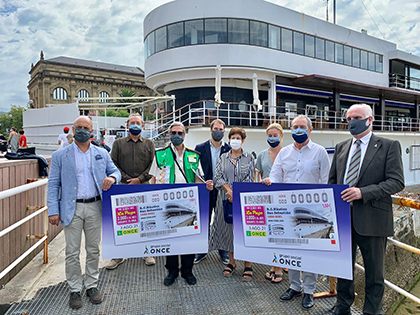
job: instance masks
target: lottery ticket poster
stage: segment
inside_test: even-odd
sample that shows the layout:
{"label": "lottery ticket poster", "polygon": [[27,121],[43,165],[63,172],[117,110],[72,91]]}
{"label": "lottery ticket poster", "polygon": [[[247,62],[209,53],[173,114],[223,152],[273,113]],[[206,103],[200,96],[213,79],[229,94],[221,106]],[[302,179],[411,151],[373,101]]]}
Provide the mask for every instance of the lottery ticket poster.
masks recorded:
{"label": "lottery ticket poster", "polygon": [[260,183],[233,183],[234,199],[233,219],[234,229],[234,254],[237,259],[297,270],[321,274],[348,279],[352,279],[351,236],[350,205],[341,199],[341,191],[349,187],[344,185],[298,184],[274,184],[267,186]]}
{"label": "lottery ticket poster", "polygon": [[103,192],[103,223],[102,254],[104,259],[190,254],[208,251],[209,201],[209,193],[204,184],[161,184],[157,185],[113,185],[110,190]]}

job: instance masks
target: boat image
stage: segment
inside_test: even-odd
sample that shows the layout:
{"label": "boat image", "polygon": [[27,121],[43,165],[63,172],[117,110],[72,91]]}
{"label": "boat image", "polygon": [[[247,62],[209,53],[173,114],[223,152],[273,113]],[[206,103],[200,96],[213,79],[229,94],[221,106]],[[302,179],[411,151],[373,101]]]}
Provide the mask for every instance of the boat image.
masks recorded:
{"label": "boat image", "polygon": [[275,224],[270,226],[270,230],[273,234],[274,235],[283,235],[284,233],[284,226],[279,224]]}
{"label": "boat image", "polygon": [[298,206],[293,209],[295,221],[294,233],[300,238],[329,238],[329,235],[334,232],[333,222],[330,221],[325,217],[306,207]]}
{"label": "boat image", "polygon": [[168,203],[165,207],[166,211],[164,212],[165,220],[164,225],[169,229],[194,225],[194,221],[196,221],[196,211],[182,205],[175,203]]}

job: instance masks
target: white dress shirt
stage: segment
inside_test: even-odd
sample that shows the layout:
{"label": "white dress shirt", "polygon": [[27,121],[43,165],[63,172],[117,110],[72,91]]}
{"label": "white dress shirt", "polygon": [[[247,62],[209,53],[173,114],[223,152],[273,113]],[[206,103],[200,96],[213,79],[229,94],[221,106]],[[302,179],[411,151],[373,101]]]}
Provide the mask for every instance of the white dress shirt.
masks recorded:
{"label": "white dress shirt", "polygon": [[92,155],[91,143],[88,150],[84,154],[80,149],[74,141],[73,143],[75,155],[76,171],[78,187],[77,195],[77,199],[82,199],[95,197],[99,195],[99,192],[97,187],[93,175],[92,163],[91,153]]}
{"label": "white dress shirt", "polygon": [[281,149],[274,162],[269,177],[271,182],[276,183],[301,183],[322,184],[326,184],[328,180],[330,164],[328,156],[325,148],[311,141],[301,149],[296,148],[294,143],[293,143]]}
{"label": "white dress shirt", "polygon": [[[363,161],[368,145],[372,135],[372,132],[370,132],[359,140],[361,140],[360,146],[361,150],[361,158],[358,172],[357,176],[359,176],[360,171]],[[350,163],[351,157],[352,157],[357,146],[355,143],[357,139],[353,138],[349,153],[348,158],[346,165],[346,169],[343,180],[344,181],[347,177],[348,168]]]}

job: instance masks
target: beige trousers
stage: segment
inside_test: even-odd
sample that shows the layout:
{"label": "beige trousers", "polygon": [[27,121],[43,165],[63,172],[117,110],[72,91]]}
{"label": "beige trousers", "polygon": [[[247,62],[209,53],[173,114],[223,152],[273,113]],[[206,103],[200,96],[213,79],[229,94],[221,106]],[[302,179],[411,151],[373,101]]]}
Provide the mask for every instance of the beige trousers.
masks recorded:
{"label": "beige trousers", "polygon": [[85,289],[97,287],[99,274],[100,242],[101,238],[102,216],[102,200],[90,203],[76,203],[76,207],[75,214],[72,221],[68,226],[64,227],[64,231],[66,243],[66,249],[65,268],[67,281],[71,292],[78,292],[82,291],[83,285],[83,277],[80,262],[80,251],[82,235],[82,231],[84,231],[85,237],[86,262],[85,275]]}

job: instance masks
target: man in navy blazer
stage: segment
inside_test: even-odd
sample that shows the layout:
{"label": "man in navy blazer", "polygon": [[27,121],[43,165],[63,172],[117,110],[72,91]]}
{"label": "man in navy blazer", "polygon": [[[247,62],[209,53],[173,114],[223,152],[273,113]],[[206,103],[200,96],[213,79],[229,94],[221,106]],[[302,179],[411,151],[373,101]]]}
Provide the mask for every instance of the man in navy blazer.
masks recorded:
{"label": "man in navy blazer", "polygon": [[103,149],[90,144],[89,140],[93,131],[92,121],[87,116],[81,116],[75,120],[73,125],[74,143],[53,153],[51,163],[51,168],[49,176],[47,195],[49,222],[54,225],[62,224],[66,242],[66,278],[71,291],[69,303],[71,308],[75,309],[82,307],[81,293],[83,286],[83,278],[79,259],[82,233],[84,230],[87,256],[86,261],[86,274],[84,283],[88,297],[92,303],[97,304],[102,303],[102,295],[97,289],[99,273],[99,261],[102,218],[102,203],[101,198],[102,190],[106,191],[115,183],[119,182],[121,178],[120,171],[116,168],[107,152]]}
{"label": "man in navy blazer", "polygon": [[[204,180],[213,180],[216,167],[220,157],[224,153],[230,150],[230,145],[224,142],[223,139],[225,128],[225,123],[220,119],[215,119],[210,123],[211,138],[195,147],[196,151],[200,152],[200,160],[204,175]],[[214,188],[210,193],[210,199],[209,214],[210,218],[209,223],[211,220],[212,212],[216,205],[218,190]],[[228,253],[223,250],[219,250],[220,258],[224,264],[228,264],[229,260]],[[206,254],[197,254],[193,263],[197,264],[201,261],[206,258]]]}

